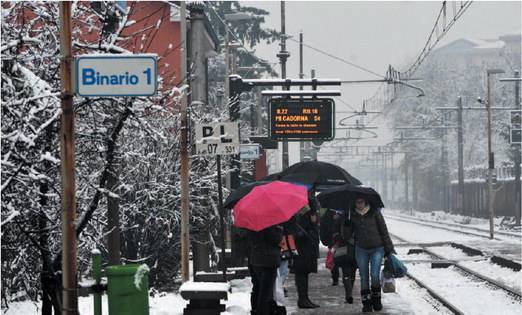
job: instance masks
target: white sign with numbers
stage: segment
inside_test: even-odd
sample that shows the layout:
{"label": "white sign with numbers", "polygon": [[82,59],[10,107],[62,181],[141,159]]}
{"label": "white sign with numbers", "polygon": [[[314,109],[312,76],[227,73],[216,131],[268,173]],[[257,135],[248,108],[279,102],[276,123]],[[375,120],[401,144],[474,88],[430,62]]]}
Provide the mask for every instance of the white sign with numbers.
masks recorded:
{"label": "white sign with numbers", "polygon": [[196,124],[196,155],[228,155],[239,154],[240,150],[239,135],[239,122],[229,122],[225,123]]}
{"label": "white sign with numbers", "polygon": [[259,144],[242,144],[240,148],[240,159],[243,160],[255,160],[259,158],[260,152],[260,148]]}

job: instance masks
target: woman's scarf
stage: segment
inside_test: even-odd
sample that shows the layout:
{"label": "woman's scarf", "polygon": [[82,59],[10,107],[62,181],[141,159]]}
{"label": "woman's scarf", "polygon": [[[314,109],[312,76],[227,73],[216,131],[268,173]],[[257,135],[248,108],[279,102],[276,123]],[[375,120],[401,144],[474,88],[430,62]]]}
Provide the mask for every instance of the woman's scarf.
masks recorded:
{"label": "woman's scarf", "polygon": [[362,209],[355,208],[356,212],[362,216],[364,216],[370,209],[370,205],[368,204]]}

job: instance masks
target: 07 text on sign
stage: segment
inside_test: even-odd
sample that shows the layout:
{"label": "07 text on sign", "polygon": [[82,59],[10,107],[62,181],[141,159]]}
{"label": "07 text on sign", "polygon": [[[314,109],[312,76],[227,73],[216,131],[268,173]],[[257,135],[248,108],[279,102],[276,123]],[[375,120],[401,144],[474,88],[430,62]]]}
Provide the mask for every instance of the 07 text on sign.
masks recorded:
{"label": "07 text on sign", "polygon": [[195,128],[196,132],[196,140],[195,149],[197,155],[226,155],[239,154],[240,150],[239,137],[239,123],[223,122],[219,123],[203,124],[196,124]]}

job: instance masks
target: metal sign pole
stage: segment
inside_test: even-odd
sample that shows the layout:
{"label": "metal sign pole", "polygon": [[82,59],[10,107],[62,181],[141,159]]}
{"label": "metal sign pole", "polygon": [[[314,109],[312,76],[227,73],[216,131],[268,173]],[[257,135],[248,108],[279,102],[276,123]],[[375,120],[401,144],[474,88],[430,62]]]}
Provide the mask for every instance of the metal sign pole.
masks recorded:
{"label": "metal sign pole", "polygon": [[223,281],[227,283],[227,279],[226,270],[227,269],[226,262],[226,255],[225,242],[226,228],[224,222],[224,211],[222,201],[223,200],[221,176],[222,176],[221,171],[221,155],[218,154],[216,157],[217,174],[218,182],[218,204],[220,217],[221,237],[221,246],[222,258],[221,265],[223,269]]}
{"label": "metal sign pole", "polygon": [[72,44],[71,35],[72,31],[71,10],[71,2],[60,1],[60,19],[61,63],[61,79],[62,83],[61,100],[61,109],[62,107],[60,134],[61,158],[62,193],[62,272],[63,294],[62,315],[76,315],[78,311],[77,284],[76,283],[77,261],[77,242],[75,229],[76,213],[75,174],[75,149],[74,126],[73,92],[72,75]]}

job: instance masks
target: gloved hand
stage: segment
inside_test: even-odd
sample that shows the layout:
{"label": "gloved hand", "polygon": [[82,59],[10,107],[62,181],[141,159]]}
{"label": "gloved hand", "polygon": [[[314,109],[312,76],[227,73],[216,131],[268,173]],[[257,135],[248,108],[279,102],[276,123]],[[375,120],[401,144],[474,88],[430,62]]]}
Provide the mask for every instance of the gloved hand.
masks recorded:
{"label": "gloved hand", "polygon": [[385,247],[384,249],[385,253],[385,257],[388,257],[393,254],[397,254],[397,253],[393,247]]}

